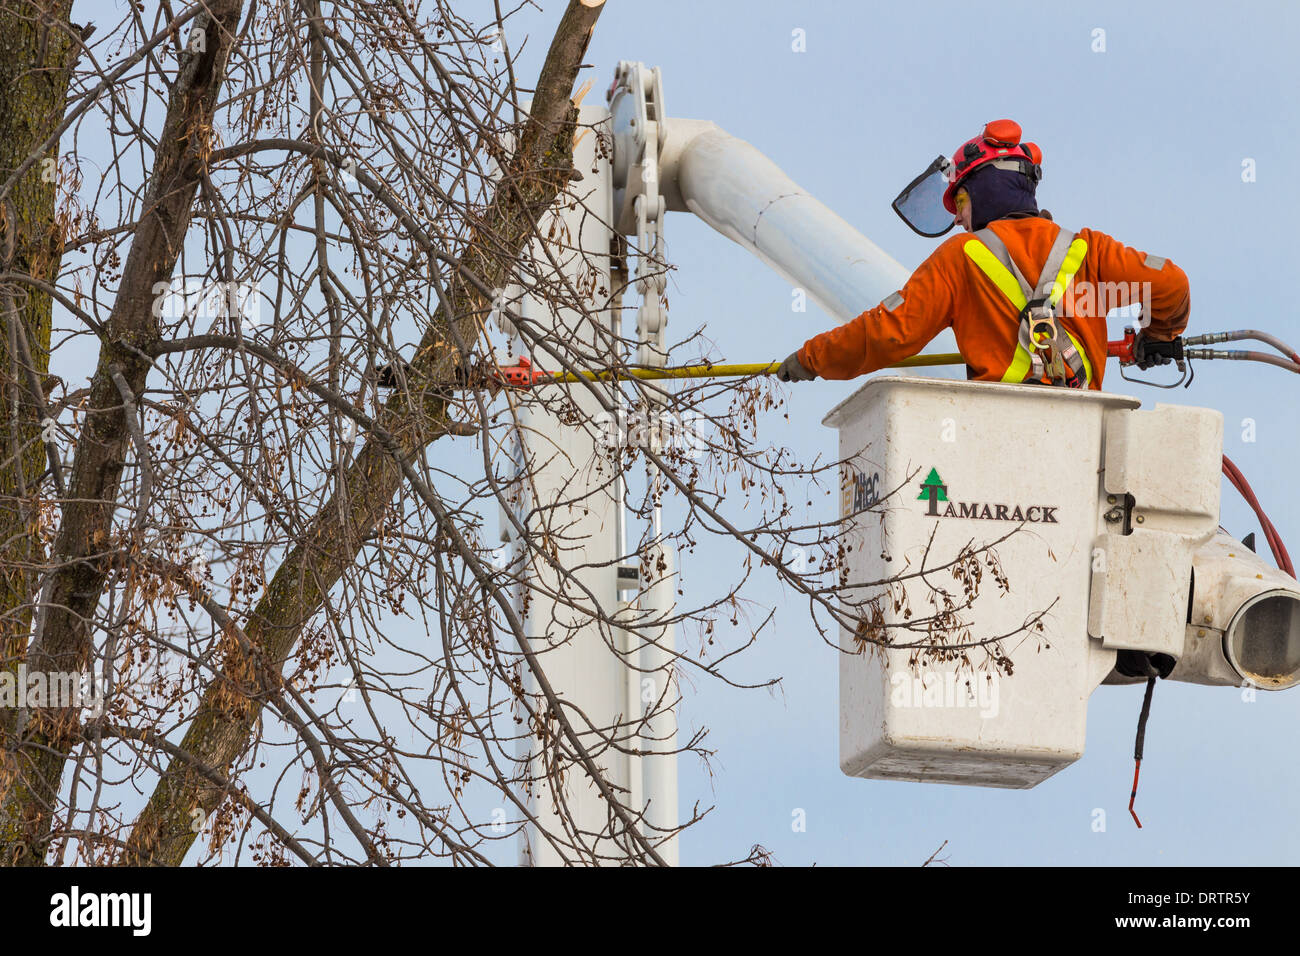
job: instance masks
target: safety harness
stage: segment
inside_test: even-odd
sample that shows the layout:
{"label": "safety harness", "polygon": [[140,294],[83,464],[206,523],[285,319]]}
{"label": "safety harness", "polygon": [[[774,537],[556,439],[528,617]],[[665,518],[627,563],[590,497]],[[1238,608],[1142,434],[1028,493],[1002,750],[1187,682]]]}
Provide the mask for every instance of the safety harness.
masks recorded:
{"label": "safety harness", "polygon": [[963,246],[965,253],[1019,311],[1018,343],[1014,357],[1002,376],[1004,382],[1038,382],[1075,388],[1088,388],[1092,379],[1091,365],[1081,345],[1056,319],[1056,310],[1067,288],[1080,267],[1087,250],[1087,243],[1071,232],[1060,229],[1042,269],[1038,288],[1032,287],[1015,264],[1004,242],[989,227],[977,231]]}

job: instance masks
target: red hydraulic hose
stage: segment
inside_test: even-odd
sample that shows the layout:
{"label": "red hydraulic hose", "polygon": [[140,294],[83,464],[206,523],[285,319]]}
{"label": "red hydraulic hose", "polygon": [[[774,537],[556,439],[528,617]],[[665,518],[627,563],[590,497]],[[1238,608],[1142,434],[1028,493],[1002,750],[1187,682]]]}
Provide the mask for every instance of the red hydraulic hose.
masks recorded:
{"label": "red hydraulic hose", "polygon": [[1256,513],[1265,537],[1280,567],[1283,563],[1278,554],[1278,546],[1280,539],[1270,521],[1264,513],[1243,474],[1235,464],[1225,456],[1223,467],[1224,472],[1234,486]]}
{"label": "red hydraulic hose", "polygon": [[1236,465],[1225,455],[1223,459],[1223,472],[1253,510],[1259,521],[1278,567],[1294,578],[1296,574],[1290,557],[1280,535],[1260,504],[1244,475]]}
{"label": "red hydraulic hose", "polygon": [[1264,512],[1248,482],[1238,467],[1225,456],[1223,470],[1233,485],[1255,512],[1270,548],[1279,567],[1295,576],[1287,552],[1275,527]]}

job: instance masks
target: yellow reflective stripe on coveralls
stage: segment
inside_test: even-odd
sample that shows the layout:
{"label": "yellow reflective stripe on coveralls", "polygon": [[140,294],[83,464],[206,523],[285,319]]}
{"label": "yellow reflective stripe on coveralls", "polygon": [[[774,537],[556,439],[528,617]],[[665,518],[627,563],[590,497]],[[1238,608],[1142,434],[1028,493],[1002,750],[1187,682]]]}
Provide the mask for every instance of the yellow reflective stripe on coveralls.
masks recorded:
{"label": "yellow reflective stripe on coveralls", "polygon": [[1028,300],[1014,275],[1002,264],[988,247],[978,239],[972,239],[962,246],[965,253],[994,283],[1012,303],[1018,311],[1023,310]]}

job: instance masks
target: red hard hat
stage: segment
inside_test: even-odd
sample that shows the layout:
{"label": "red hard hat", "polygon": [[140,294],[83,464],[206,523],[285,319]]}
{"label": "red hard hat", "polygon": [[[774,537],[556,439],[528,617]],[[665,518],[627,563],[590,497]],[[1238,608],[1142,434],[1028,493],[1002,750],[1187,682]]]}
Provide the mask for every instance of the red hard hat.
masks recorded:
{"label": "red hard hat", "polygon": [[1020,143],[1022,133],[1021,126],[1009,119],[1000,119],[987,123],[981,134],[964,143],[952,157],[951,180],[943,195],[943,206],[950,213],[956,213],[954,196],[961,183],[975,170],[986,163],[1001,159],[1018,161],[1026,174],[1036,181],[1041,175],[1041,150],[1035,143]]}

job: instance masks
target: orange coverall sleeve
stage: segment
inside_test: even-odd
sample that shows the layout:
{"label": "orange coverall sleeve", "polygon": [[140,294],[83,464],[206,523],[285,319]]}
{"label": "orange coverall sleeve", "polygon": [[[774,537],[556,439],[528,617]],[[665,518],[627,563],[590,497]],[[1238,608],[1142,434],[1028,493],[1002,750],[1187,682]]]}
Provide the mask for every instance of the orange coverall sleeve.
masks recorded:
{"label": "orange coverall sleeve", "polygon": [[[1154,341],[1168,341],[1181,334],[1188,324],[1190,305],[1189,281],[1185,273],[1170,260],[1153,256],[1128,246],[1103,233],[1092,230],[1081,230],[1088,245],[1087,260],[1091,260],[1091,275],[1100,283],[1123,283],[1136,288],[1140,298],[1144,289],[1149,290],[1148,336]],[[1111,301],[1111,307],[1128,303]]]}
{"label": "orange coverall sleeve", "polygon": [[878,370],[921,351],[928,342],[951,323],[957,297],[945,270],[938,265],[954,246],[945,242],[917,268],[902,290],[848,322],[807,340],[797,353],[800,363],[808,370],[823,378],[837,380],[849,379]]}

